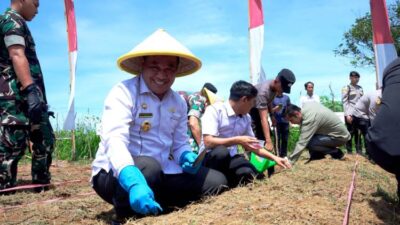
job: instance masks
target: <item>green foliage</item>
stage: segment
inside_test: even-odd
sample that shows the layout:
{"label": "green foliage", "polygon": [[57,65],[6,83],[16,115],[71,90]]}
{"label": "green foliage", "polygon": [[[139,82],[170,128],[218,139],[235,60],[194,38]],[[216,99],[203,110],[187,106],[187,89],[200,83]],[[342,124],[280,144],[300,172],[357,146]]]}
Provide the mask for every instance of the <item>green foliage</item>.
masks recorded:
{"label": "green foliage", "polygon": [[343,112],[343,105],[341,101],[330,100],[328,96],[321,96],[320,98],[321,104],[330,109],[334,112]]}
{"label": "green foliage", "polygon": [[[371,20],[371,15],[368,11],[364,16],[357,18],[355,22],[352,26],[348,31],[344,33],[343,38],[343,42],[334,51],[335,56],[341,56],[349,58],[352,65],[356,67],[367,66],[374,66],[373,36]],[[391,30],[395,45],[398,55],[400,55],[400,0],[398,0],[393,4],[388,6],[389,19],[391,26]]]}
{"label": "green foliage", "polygon": [[[96,125],[100,123],[100,119],[98,117],[90,116],[84,116],[82,119],[78,120],[75,132],[75,137],[76,155],[75,160],[89,159],[93,159],[97,150],[100,141],[100,137],[96,133]],[[57,159],[64,160],[72,160],[72,141],[71,143],[72,131],[67,131],[61,130],[55,132],[57,140],[54,155]]]}
{"label": "green foliage", "polygon": [[300,132],[299,127],[290,127],[289,133],[288,144],[288,153],[291,152],[289,153],[293,152],[293,151],[298,140],[300,135]]}

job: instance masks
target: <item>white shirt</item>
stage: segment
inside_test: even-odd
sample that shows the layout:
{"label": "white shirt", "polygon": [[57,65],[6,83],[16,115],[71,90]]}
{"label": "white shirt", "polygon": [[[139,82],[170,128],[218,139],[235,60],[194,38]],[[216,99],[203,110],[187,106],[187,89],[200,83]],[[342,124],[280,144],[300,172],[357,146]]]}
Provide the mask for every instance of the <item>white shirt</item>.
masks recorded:
{"label": "white shirt", "polygon": [[[108,172],[111,168],[115,177],[117,177],[122,169],[129,165],[134,165],[133,156],[150,156],[159,162],[164,173],[169,174],[183,173],[178,161],[181,155],[184,151],[191,151],[188,141],[187,130],[187,108],[186,104],[176,92],[169,90],[161,100],[149,90],[143,79],[139,76],[134,78],[126,80],[113,87],[106,99],[102,119],[102,126],[100,134],[101,140],[94,162],[92,164],[92,176],[96,175],[102,168]],[[147,132],[143,127],[143,122],[149,122],[151,127]],[[168,159],[171,151],[173,158]]]}
{"label": "white shirt", "polygon": [[[255,137],[251,127],[251,118],[249,114],[241,116],[236,115],[228,101],[223,103],[222,102],[218,102],[207,107],[204,114],[202,118],[202,134],[210,135],[221,138],[227,138],[244,135]],[[237,145],[227,147],[230,151],[230,155],[233,156],[237,154]]]}
{"label": "white shirt", "polygon": [[300,106],[303,107],[306,102],[315,102],[320,103],[320,97],[318,95],[314,94],[311,96],[310,97],[307,93],[305,96],[301,96],[300,99]]}

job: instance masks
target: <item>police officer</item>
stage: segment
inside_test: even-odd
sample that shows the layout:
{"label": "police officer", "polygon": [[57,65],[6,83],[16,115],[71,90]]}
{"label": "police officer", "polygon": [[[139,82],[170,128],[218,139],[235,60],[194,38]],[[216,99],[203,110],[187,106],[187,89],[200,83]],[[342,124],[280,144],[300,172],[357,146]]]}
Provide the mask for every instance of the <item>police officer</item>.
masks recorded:
{"label": "police officer", "polygon": [[[371,123],[374,119],[380,107],[381,103],[381,89],[379,89],[374,91],[367,93],[361,97],[357,103],[356,104],[351,114],[352,116],[352,122],[355,128],[357,128],[361,133],[365,141],[365,136],[369,127]],[[365,149],[367,149],[366,142],[364,142],[365,145]]]}
{"label": "police officer", "polygon": [[[51,178],[49,169],[52,159],[51,155],[54,148],[54,134],[48,118],[46,94],[41,68],[36,54],[35,45],[26,21],[31,21],[38,12],[39,0],[12,0],[11,5],[0,18],[0,114],[1,118],[0,135],[0,189],[11,187],[16,185],[17,170],[17,165],[28,145],[28,139],[32,144],[32,182],[35,184],[49,184]],[[43,188],[37,188],[36,191],[41,191]]]}
{"label": "police officer", "polygon": [[355,71],[351,71],[349,75],[350,84],[342,88],[342,100],[344,111],[344,117],[346,126],[351,135],[351,139],[346,143],[346,148],[348,153],[352,154],[352,142],[354,138],[354,140],[357,153],[361,153],[362,150],[360,141],[359,132],[352,122],[352,118],[351,114],[357,102],[361,97],[363,95],[363,91],[362,87],[358,85],[360,77],[359,73]]}
{"label": "police officer", "polygon": [[399,127],[400,121],[400,100],[399,96],[400,86],[400,58],[397,58],[385,68],[383,73],[382,92],[382,102],[379,110],[369,129],[366,138],[368,155],[381,167],[391,173],[395,174],[398,184],[397,194],[400,200],[400,137],[400,131]]}

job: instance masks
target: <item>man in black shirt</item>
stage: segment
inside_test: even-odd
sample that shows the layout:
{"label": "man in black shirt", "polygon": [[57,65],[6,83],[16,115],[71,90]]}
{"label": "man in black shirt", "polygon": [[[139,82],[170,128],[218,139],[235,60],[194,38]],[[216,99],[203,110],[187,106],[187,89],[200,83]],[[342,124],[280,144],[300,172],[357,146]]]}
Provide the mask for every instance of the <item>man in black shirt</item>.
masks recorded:
{"label": "man in black shirt", "polygon": [[397,194],[400,200],[400,127],[399,129],[400,121],[400,97],[399,99],[400,91],[400,58],[398,58],[387,66],[383,74],[382,99],[381,107],[368,131],[366,138],[367,142],[367,150],[372,159],[380,166],[387,171],[396,175],[398,186]]}

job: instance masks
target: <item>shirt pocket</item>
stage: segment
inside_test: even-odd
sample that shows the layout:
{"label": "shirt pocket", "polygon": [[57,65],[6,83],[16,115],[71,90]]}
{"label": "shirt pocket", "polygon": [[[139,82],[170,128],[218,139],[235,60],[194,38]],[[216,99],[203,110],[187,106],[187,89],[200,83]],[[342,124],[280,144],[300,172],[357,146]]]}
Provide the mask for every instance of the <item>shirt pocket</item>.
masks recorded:
{"label": "shirt pocket", "polygon": [[176,113],[172,113],[174,114],[171,114],[169,118],[170,118],[169,121],[165,121],[169,123],[170,123],[170,126],[174,131],[178,126],[182,116],[187,116],[185,115],[181,115]]}

